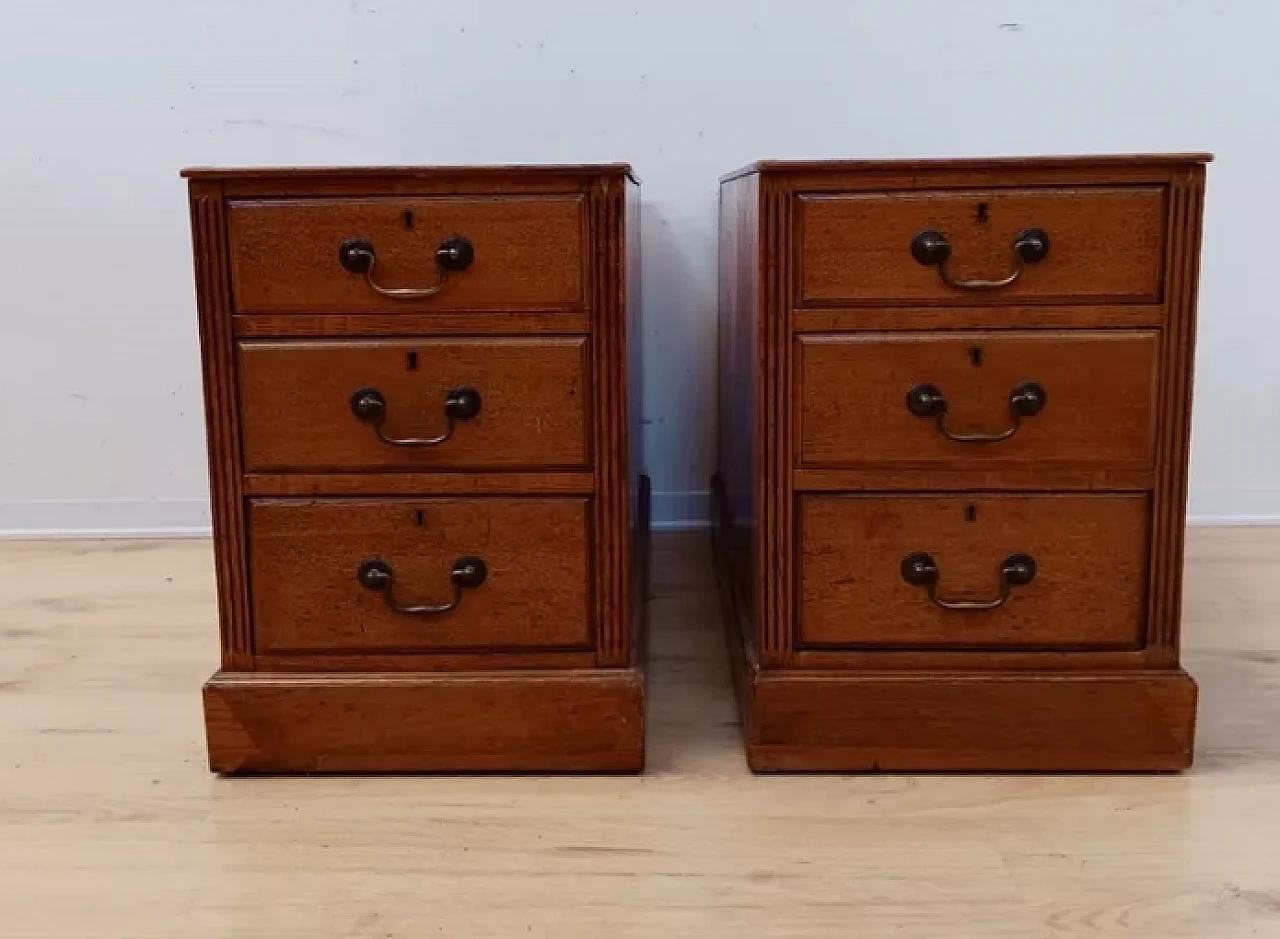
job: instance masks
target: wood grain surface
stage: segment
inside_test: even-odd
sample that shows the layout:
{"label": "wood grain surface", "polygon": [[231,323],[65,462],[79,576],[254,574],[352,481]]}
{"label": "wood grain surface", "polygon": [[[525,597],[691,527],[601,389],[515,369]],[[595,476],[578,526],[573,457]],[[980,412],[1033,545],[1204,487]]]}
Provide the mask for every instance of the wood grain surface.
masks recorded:
{"label": "wood grain surface", "polygon": [[595,485],[592,472],[538,472],[522,471],[482,473],[441,471],[428,474],[416,472],[338,473],[249,473],[244,475],[244,489],[247,495],[333,495],[337,496],[354,495],[375,496],[398,495],[513,495],[568,494],[590,495]]}
{"label": "wood grain surface", "polygon": [[1186,674],[1176,671],[1099,674],[1028,672],[993,675],[983,672],[892,674],[771,673],[756,676],[748,716],[748,762],[755,771],[911,772],[916,771],[1072,772],[1179,771],[1191,764],[1197,687]]}
{"label": "wood grain surface", "polygon": [[380,313],[254,313],[233,315],[232,320],[233,334],[239,338],[302,338],[378,336],[389,337],[451,335],[467,336],[552,334],[557,335],[585,334],[591,331],[591,315],[589,311],[559,310],[504,310],[499,317],[492,312],[467,310],[457,311],[433,310],[425,312],[384,311]]}
{"label": "wood grain surface", "polygon": [[[647,483],[629,449],[640,419],[639,320],[639,229],[639,183],[624,164],[598,166],[255,168],[188,170],[211,460],[211,489],[218,561],[222,665],[207,701],[210,740],[225,743],[228,707],[260,732],[249,760],[234,741],[214,765],[232,770],[639,769],[647,534]],[[397,607],[452,601],[451,569],[466,553],[481,553],[491,569],[487,582],[463,593],[456,608],[435,613],[397,611],[355,579],[362,560],[391,563]],[[400,448],[351,412],[354,391],[375,388],[387,402],[386,437],[435,437],[448,427],[443,396],[464,384],[480,392],[481,410],[433,447]],[[472,241],[476,260],[430,296],[404,300],[374,288],[440,286],[436,248],[453,235]],[[339,248],[349,237],[371,241],[377,258],[373,283],[340,265]],[[508,724],[481,746],[464,744],[463,714],[471,706]],[[448,701],[450,722],[401,724],[401,715]],[[327,734],[314,721],[353,708],[363,717]],[[621,708],[632,722],[626,734],[597,733]]]}
{"label": "wood grain surface", "polygon": [[759,583],[756,574],[759,561],[758,514],[765,491],[758,473],[762,407],[758,397],[763,389],[757,357],[761,350],[759,311],[763,302],[760,263],[762,238],[760,185],[757,176],[745,176],[722,186],[719,205],[719,294],[717,396],[717,437],[718,471],[730,514],[739,523],[726,532],[726,549],[734,555],[734,564],[744,580],[744,587],[754,603]]}
{"label": "wood grain surface", "polygon": [[[1139,647],[1145,628],[1146,558],[1150,504],[1146,495],[1011,495],[913,496],[810,496],[800,499],[798,516],[800,561],[799,634],[801,644],[980,649],[990,647],[1053,648]],[[1029,554],[1038,566],[1032,583],[1011,588],[1006,604],[991,611],[947,611],[929,600],[925,587],[906,584],[899,569],[905,556],[927,551],[939,568],[937,595],[944,600],[989,601],[1001,596],[999,570],[1006,556]]]}
{"label": "wood grain surface", "polygon": [[[584,248],[585,200],[580,196],[549,196],[310,199],[235,201],[228,208],[233,283],[237,312],[378,312],[520,307],[580,307],[585,299],[587,253]],[[422,300],[393,301],[376,294],[362,275],[349,272],[338,263],[338,250],[347,239],[360,238],[371,242],[376,254],[375,277],[383,287],[427,288],[439,282],[435,253],[444,238],[465,236],[474,245],[475,259],[467,271],[451,274],[440,293]]]}
{"label": "wood grain surface", "polygon": [[383,675],[287,675],[219,673],[205,685],[204,696],[211,768],[223,772],[345,772],[480,771],[635,772],[643,766],[643,680],[637,671],[592,669],[559,672]]}
{"label": "wood grain surface", "polygon": [[704,535],[655,535],[646,776],[344,776],[216,778],[207,773],[199,686],[218,662],[212,546],[208,541],[0,543],[0,935],[8,939],[317,939],[522,936],[550,939],[795,939],[939,939],[1260,939],[1280,932],[1280,632],[1276,628],[1280,529],[1193,529],[1188,532],[1184,640],[1186,663],[1201,685],[1196,766],[1183,775],[750,775],[746,768]]}
{"label": "wood grain surface", "polygon": [[[1165,190],[1157,187],[1094,187],[1046,189],[933,190],[922,188],[912,191],[801,195],[796,208],[802,259],[797,284],[800,304],[859,304],[895,302],[992,305],[1037,301],[1061,303],[1152,302],[1160,298],[1165,211]],[[1013,244],[1020,231],[1035,227],[1048,232],[1051,249],[1042,261],[1028,265],[1018,281],[998,290],[968,291],[944,284],[936,266],[921,265],[910,254],[914,236],[926,230],[940,231],[951,245],[950,274],[957,279],[999,279],[1013,270]]]}
{"label": "wood grain surface", "polygon": [[[310,342],[240,342],[237,351],[245,462],[248,471],[415,470],[573,469],[590,467],[590,344],[586,337],[540,338],[503,337],[486,339],[336,340]],[[353,393],[366,388],[381,392],[387,405],[383,433],[392,438],[433,438],[448,431],[445,400],[454,388],[471,388],[480,395],[480,411],[474,418],[457,420],[450,438],[434,446],[396,446],[380,439],[373,425],[357,418],[350,407]]]}
{"label": "wood grain surface", "polygon": [[[250,502],[249,527],[255,650],[262,653],[567,648],[589,646],[595,636],[590,607],[589,499],[576,498],[496,498],[462,498],[302,500],[254,500]],[[481,558],[489,570],[483,585],[463,592],[456,610],[436,615],[409,615],[391,610],[381,593],[367,590],[357,581],[356,572],[366,560],[382,560],[394,569],[394,593],[400,604],[444,604],[454,596],[450,573],[455,561],[468,555]]]}
{"label": "wood grain surface", "polygon": [[[798,337],[797,344],[798,448],[802,467],[941,464],[954,469],[988,469],[1015,463],[1039,469],[1045,465],[1131,469],[1150,468],[1154,458],[1157,368],[1160,335],[1147,331],[1017,331],[991,332],[856,333]],[[940,432],[935,418],[915,416],[906,406],[907,393],[919,384],[932,384],[946,397],[946,430],[959,435],[998,435],[1012,426],[1009,398],[1016,388],[1030,381],[1042,386],[1047,403],[1039,414],[1022,418],[1015,435],[998,443],[976,444],[951,441]]]}
{"label": "wood grain surface", "polygon": [[206,446],[209,466],[210,510],[217,555],[219,630],[223,667],[233,668],[246,666],[252,657],[245,540],[243,462],[234,347],[231,331],[232,299],[226,241],[226,205],[220,183],[198,179],[190,184],[189,200],[205,413]]}
{"label": "wood grain surface", "polygon": [[[764,769],[1175,769],[1189,761],[1196,700],[1178,649],[1180,558],[1186,510],[1187,450],[1205,161],[1204,154],[958,160],[766,162],[723,180],[722,207],[745,197],[756,205],[721,214],[721,409],[750,408],[751,424],[722,421],[715,498],[726,572],[722,594],[734,604],[727,634],[737,654],[752,765]],[[904,583],[899,565],[928,541],[955,558],[939,565],[936,601],[991,602],[1001,597],[1000,564],[1033,540],[1061,581],[1038,576],[995,611],[940,610],[924,586]],[[946,271],[916,261],[911,241],[926,229],[943,232],[951,251]],[[1021,230],[1045,228],[1050,250],[1040,262],[1017,266],[1012,247]],[[912,386],[934,384],[946,400],[945,418],[917,416],[906,407]],[[1027,381],[1046,389],[1045,409],[1013,422],[1009,395]],[[1070,753],[1045,747],[1012,754],[1007,745],[1023,716],[1038,728],[1022,739],[1071,739]],[[1089,700],[1112,697],[1115,710],[1150,715],[1120,733]],[[997,683],[982,707],[956,709],[983,674]],[[917,725],[877,714],[875,689],[884,689]],[[851,724],[843,743],[819,743],[804,722],[827,728]],[[774,706],[784,707],[785,741],[760,736]],[[729,479],[749,467],[751,502],[734,499]],[[992,289],[964,289],[955,279],[993,279],[1020,275]],[[754,337],[754,354],[725,355],[743,329]],[[997,436],[982,444],[947,440],[944,434]],[[958,752],[948,757],[944,743],[955,720]],[[859,737],[865,724],[887,728],[882,738]],[[985,758],[976,755],[978,727],[991,746]]]}

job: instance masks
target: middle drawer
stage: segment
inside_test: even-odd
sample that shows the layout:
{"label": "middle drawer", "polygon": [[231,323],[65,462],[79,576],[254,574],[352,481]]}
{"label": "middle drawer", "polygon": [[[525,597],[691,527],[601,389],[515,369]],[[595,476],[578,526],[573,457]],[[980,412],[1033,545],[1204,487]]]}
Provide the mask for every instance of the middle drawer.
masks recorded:
{"label": "middle drawer", "polygon": [[797,460],[802,467],[831,467],[885,464],[936,464],[972,469],[995,462],[1081,464],[1131,469],[1149,468],[1153,459],[1159,334],[1151,331],[1018,331],[990,332],[875,333],[801,336],[797,344],[798,425]]}
{"label": "middle drawer", "polygon": [[572,469],[590,466],[588,338],[582,337],[325,341],[243,341],[238,346],[238,377],[242,412],[244,460],[247,471],[288,470]]}

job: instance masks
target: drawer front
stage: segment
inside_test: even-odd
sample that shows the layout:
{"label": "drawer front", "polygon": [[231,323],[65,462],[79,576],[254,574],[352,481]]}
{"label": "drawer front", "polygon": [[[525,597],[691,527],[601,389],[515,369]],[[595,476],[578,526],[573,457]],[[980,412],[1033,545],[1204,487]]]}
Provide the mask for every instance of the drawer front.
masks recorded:
{"label": "drawer front", "polygon": [[1139,647],[1144,637],[1149,504],[1147,495],[972,495],[811,497],[800,499],[800,641],[802,646],[958,649],[1076,650]]}
{"label": "drawer front", "polygon": [[[799,212],[801,251],[799,301],[809,305],[904,303],[930,305],[1025,303],[1091,303],[1156,302],[1161,296],[1165,190],[1159,186],[1068,189],[925,190],[801,196]],[[1014,256],[1021,232],[1042,231],[1043,253],[1026,241]],[[1017,279],[1002,287],[959,286],[972,280],[999,281],[1017,272]],[[926,236],[913,253],[913,246],[922,234]]]}
{"label": "drawer front", "polygon": [[401,310],[582,307],[585,295],[585,199],[580,195],[405,198],[354,198],[238,201],[230,204],[229,221],[234,297],[239,312],[393,312]]}
{"label": "drawer front", "polygon": [[[589,499],[426,498],[415,500],[254,500],[249,509],[250,572],[256,648],[259,653],[285,653],[564,649],[589,647],[593,634],[590,614]],[[457,602],[452,609],[433,612],[413,607],[444,607]]]}
{"label": "drawer front", "polygon": [[1009,463],[1079,463],[1129,469],[1150,467],[1154,453],[1158,333],[1138,331],[1010,331],[977,333],[948,332],[801,336],[797,343],[799,396],[798,451],[801,466],[832,467],[885,464],[943,464],[966,468]]}
{"label": "drawer front", "polygon": [[248,470],[440,470],[586,467],[590,464],[588,339],[581,337],[556,338],[436,339],[382,341],[240,342],[238,349],[238,375],[242,413],[244,461]]}

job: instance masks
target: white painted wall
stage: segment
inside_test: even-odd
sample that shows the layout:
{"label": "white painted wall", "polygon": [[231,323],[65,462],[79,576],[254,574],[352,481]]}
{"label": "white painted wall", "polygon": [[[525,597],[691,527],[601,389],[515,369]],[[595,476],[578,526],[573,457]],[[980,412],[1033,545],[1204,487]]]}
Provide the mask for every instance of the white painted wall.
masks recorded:
{"label": "white painted wall", "polygon": [[1280,519],[1280,381],[1275,254],[1280,223],[1280,148],[1275,87],[1280,79],[1280,4],[1242,0],[788,0],[544,0],[540,2],[389,0],[6,0],[0,32],[0,531],[198,530],[207,524],[202,415],[186,208],[177,170],[184,165],[632,161],[644,181],[647,443],[661,521],[702,518],[712,457],[716,179],[721,173],[757,158],[930,156],[1210,149],[1220,157],[1210,169],[1193,457],[1192,514],[1199,519]]}

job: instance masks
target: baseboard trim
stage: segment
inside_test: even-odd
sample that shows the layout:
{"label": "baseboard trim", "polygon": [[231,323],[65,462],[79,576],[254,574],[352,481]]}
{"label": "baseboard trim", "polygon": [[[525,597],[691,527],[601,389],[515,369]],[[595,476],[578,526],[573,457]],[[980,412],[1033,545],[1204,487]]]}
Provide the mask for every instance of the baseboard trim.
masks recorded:
{"label": "baseboard trim", "polygon": [[210,537],[211,525],[208,500],[198,498],[156,498],[158,499],[47,500],[0,501],[0,539],[13,540],[189,538]]}
{"label": "baseboard trim", "polygon": [[687,520],[669,520],[652,523],[651,527],[652,531],[667,533],[694,532],[711,530],[711,523],[709,519],[691,519]]}
{"label": "baseboard trim", "polygon": [[[195,498],[153,499],[0,501],[0,539],[13,540],[202,538],[212,535],[208,500]],[[709,490],[652,492],[652,530],[656,532],[682,532],[705,531],[711,527],[711,503]],[[1188,525],[1198,527],[1280,526],[1280,513],[1193,513],[1188,516]]]}
{"label": "baseboard trim", "polygon": [[693,531],[704,530],[710,528],[710,494],[708,490],[678,492],[680,491],[652,492],[652,530],[663,532]]}
{"label": "baseboard trim", "polygon": [[1187,523],[1189,527],[1255,527],[1280,526],[1280,514],[1239,515],[1229,514],[1196,514],[1188,516]]}

